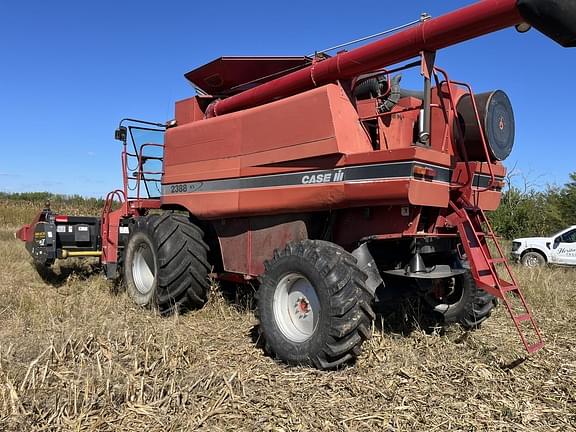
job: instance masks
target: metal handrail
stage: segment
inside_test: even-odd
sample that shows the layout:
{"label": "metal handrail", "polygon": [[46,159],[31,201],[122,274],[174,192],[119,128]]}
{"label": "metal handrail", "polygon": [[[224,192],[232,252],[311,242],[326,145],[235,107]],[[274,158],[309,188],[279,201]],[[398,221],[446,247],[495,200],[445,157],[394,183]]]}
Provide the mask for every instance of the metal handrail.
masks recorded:
{"label": "metal handrail", "polygon": [[[436,73],[435,74],[435,78],[438,88],[442,88],[442,83],[446,84],[448,94],[450,103],[450,108],[455,119],[458,119],[457,107],[452,90],[452,85],[453,81],[451,81],[447,72],[443,69],[437,66],[434,66],[434,71],[439,73],[444,76],[444,81],[440,83]],[[457,186],[458,189],[470,187],[473,183],[474,175],[470,167],[468,155],[465,144],[463,140],[463,132],[460,124],[456,121],[459,133],[458,140],[464,159],[468,176],[468,181],[463,185],[461,184]]]}
{"label": "metal handrail", "polygon": [[[161,180],[155,179],[147,179],[145,175],[162,175],[164,172],[146,171],[143,170],[143,159],[145,156],[143,152],[146,147],[159,147],[163,149],[164,145],[163,144],[149,143],[145,143],[140,145],[137,157],[138,161],[137,180],[137,199],[140,200],[140,186],[142,181],[153,181],[157,182]],[[147,187],[148,198],[151,198],[150,192]],[[155,159],[163,161],[163,158]]]}

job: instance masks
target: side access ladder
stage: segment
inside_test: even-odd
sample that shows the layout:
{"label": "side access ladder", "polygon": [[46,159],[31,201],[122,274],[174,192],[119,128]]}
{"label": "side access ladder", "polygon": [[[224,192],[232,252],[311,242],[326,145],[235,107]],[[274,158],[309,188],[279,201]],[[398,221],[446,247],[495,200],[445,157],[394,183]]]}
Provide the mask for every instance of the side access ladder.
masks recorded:
{"label": "side access ladder", "polygon": [[[541,333],[532,315],[508,262],[485,214],[481,209],[460,198],[457,203],[451,201],[450,206],[453,212],[447,219],[449,223],[457,228],[465,252],[470,265],[471,272],[479,288],[502,300],[509,314],[513,321],[525,348],[531,354],[542,348],[544,343]],[[497,264],[502,264],[505,270],[499,272]],[[491,252],[488,240],[493,244],[493,252]],[[528,338],[527,331],[532,333],[532,338]],[[501,277],[499,273],[504,273],[505,279]]]}

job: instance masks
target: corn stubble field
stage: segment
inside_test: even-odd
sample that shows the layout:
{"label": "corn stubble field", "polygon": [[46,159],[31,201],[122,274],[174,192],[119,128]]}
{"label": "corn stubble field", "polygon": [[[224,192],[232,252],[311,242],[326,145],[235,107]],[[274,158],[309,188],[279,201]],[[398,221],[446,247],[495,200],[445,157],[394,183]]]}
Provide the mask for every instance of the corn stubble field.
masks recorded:
{"label": "corn stubble field", "polygon": [[[468,333],[455,326],[442,334],[428,334],[418,329],[390,330],[383,316],[355,367],[329,373],[285,366],[265,356],[255,342],[255,322],[249,295],[225,296],[215,289],[208,305],[202,310],[166,319],[137,307],[100,274],[96,266],[67,261],[47,282],[35,272],[22,243],[13,238],[14,230],[40,207],[39,203],[5,202],[0,209],[0,431],[48,430],[159,431],[193,430],[334,431],[377,430],[394,431],[475,430],[552,431],[576,430],[576,270],[568,269],[515,270],[547,340],[545,349],[523,362],[524,352],[503,307],[499,307],[479,331]],[[82,212],[96,209],[68,208],[62,211]]]}

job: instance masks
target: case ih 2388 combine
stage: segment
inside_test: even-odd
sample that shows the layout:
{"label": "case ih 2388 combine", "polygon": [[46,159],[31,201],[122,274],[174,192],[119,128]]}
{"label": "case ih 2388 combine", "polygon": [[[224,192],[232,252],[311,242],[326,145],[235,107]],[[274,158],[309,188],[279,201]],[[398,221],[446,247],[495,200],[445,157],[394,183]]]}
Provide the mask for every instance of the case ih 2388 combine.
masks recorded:
{"label": "case ih 2388 combine", "polygon": [[[198,90],[197,95],[176,103],[175,120],[162,124],[123,119],[115,137],[123,142],[124,189],[110,192],[100,218],[65,216],[46,209],[17,233],[38,263],[49,267],[55,260],[75,256],[99,256],[108,278],[122,278],[131,297],[138,305],[154,307],[165,314],[203,306],[207,299],[210,275],[223,280],[256,281],[261,337],[268,352],[289,363],[334,368],[354,360],[372,330],[374,293],[397,287],[416,290],[429,313],[445,324],[456,323],[473,329],[488,317],[497,297],[507,308],[528,352],[542,348],[542,338],[483,212],[498,207],[505,170],[501,162],[511,153],[514,136],[514,119],[511,104],[503,91],[474,95],[470,86],[453,80],[434,63],[436,50],[514,25],[521,32],[533,27],[567,48],[576,45],[576,3],[572,0],[484,0],[438,18],[424,17],[375,42],[330,56],[322,52],[308,57],[223,57],[185,74]],[[409,92],[400,86],[400,72],[411,68],[422,74],[422,90]],[[161,132],[163,140],[138,142],[138,135]]]}

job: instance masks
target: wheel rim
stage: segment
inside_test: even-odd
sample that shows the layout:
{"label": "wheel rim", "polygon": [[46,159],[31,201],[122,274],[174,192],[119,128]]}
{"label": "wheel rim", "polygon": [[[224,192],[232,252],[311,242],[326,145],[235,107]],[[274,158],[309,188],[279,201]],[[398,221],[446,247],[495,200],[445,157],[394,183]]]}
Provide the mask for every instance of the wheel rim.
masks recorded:
{"label": "wheel rim", "polygon": [[290,273],[281,279],[276,288],[274,295],[274,314],[275,320],[279,328],[285,337],[294,342],[303,342],[309,339],[314,333],[316,329],[320,314],[320,302],[315,289],[307,278],[297,273]]}
{"label": "wheel rim", "polygon": [[153,291],[155,281],[154,260],[153,254],[150,248],[146,244],[142,244],[135,250],[132,266],[132,275],[135,286],[138,292],[144,295],[148,294],[152,289]]}
{"label": "wheel rim", "polygon": [[530,255],[526,257],[525,262],[525,266],[530,267],[537,267],[539,264],[539,260],[536,256],[532,255]]}
{"label": "wheel rim", "polygon": [[433,282],[433,286],[432,290],[428,295],[434,304],[434,310],[443,313],[461,302],[464,296],[464,289],[462,281],[457,278],[448,278],[439,280]]}

